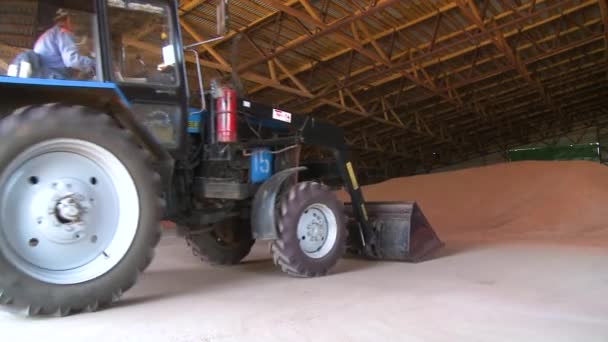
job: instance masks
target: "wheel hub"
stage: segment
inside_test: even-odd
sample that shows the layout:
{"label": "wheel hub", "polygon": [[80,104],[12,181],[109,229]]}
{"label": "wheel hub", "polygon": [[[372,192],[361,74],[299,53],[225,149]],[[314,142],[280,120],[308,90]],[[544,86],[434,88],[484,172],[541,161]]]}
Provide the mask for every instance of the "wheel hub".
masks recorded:
{"label": "wheel hub", "polygon": [[[91,186],[77,179],[58,179],[50,182],[50,192],[42,191],[38,191],[38,196],[46,198],[48,204],[46,213],[40,212],[38,218],[38,223],[44,236],[49,240],[56,243],[64,244],[77,242],[89,236],[96,236],[95,229],[87,221],[87,214],[92,210],[95,195],[95,191]],[[45,199],[40,199],[44,203]]]}
{"label": "wheel hub", "polygon": [[55,207],[55,212],[57,219],[61,222],[65,224],[72,224],[81,221],[84,213],[84,209],[79,201],[72,194],[58,201]]}
{"label": "wheel hub", "polygon": [[313,204],[304,211],[300,217],[297,228],[298,235],[300,242],[300,246],[304,253],[314,258],[323,256],[332,248],[331,244],[330,237],[335,235],[335,217],[332,212],[327,206],[320,204]]}
{"label": "wheel hub", "polygon": [[321,218],[316,218],[306,227],[307,231],[307,237],[310,241],[317,242],[321,242],[325,240],[327,233],[327,226],[325,222],[321,222]]}

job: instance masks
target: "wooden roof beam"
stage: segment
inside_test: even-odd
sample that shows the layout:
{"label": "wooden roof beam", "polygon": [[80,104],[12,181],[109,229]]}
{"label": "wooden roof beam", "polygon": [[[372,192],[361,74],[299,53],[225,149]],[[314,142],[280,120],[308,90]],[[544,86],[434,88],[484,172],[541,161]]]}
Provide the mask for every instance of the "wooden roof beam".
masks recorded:
{"label": "wooden roof beam", "polygon": [[[515,148],[522,145],[521,137],[519,133],[508,132],[508,134],[502,134],[494,139],[495,143],[487,146],[487,151],[485,155],[504,152],[510,148]],[[572,127],[573,132],[588,128],[594,125],[590,124],[587,119],[594,116],[599,112],[600,108],[598,105],[586,107],[584,112],[575,112],[577,120]],[[535,143],[554,138],[564,134],[556,130],[551,130],[547,136],[537,135],[529,135],[526,137],[527,143]],[[466,159],[458,159],[453,161],[453,163],[465,161],[479,157],[477,156],[479,155],[469,154]],[[543,121],[544,117],[527,123],[535,124],[539,121]],[[606,123],[605,117],[602,122]]]}
{"label": "wooden roof beam", "polygon": [[[526,62],[525,64],[527,64],[538,61],[538,60],[550,57],[558,53],[564,52],[568,49],[576,47],[580,45],[580,43],[586,44],[595,40],[595,36],[592,36],[582,42],[575,42],[573,46],[562,47],[552,50]],[[493,77],[501,73],[511,70],[511,68],[501,68],[498,72],[495,71],[487,75],[482,76],[478,78],[468,80],[455,85],[454,86],[455,88],[459,88],[482,80],[486,78]],[[352,123],[361,121],[364,118],[357,118],[344,123],[347,125]],[[531,43],[518,47],[518,50],[522,50],[530,47],[534,45]],[[584,24],[585,26],[589,26],[598,22],[596,20],[592,20]],[[483,62],[492,61],[496,56],[492,57],[489,57],[482,61]],[[554,35],[549,38],[543,38],[540,42],[553,39]],[[567,31],[579,30],[579,27],[575,27]],[[434,94],[425,98],[428,99],[434,95]],[[588,6],[590,4],[583,4],[584,6]],[[449,102],[444,99],[443,102]],[[395,92],[391,93],[394,95]]]}
{"label": "wooden roof beam", "polygon": [[[515,69],[520,73],[527,83],[539,92],[549,107],[554,111],[556,116],[558,117],[563,115],[561,108],[555,104],[555,102],[551,96],[546,90],[541,83],[536,80],[531,74],[514,49],[510,46],[501,30],[497,30],[488,34],[491,36],[495,46],[501,51]],[[483,32],[488,32],[488,27],[481,17],[479,9],[473,0],[455,0],[459,6],[464,15],[478,27]]]}
{"label": "wooden roof beam", "polygon": [[[297,18],[315,25],[323,32],[332,32],[342,27],[337,24],[329,25],[322,22],[318,17],[314,17],[284,5],[281,0],[267,0],[274,6]],[[380,56],[370,52],[364,48],[361,44],[348,36],[340,32],[336,32],[336,39],[377,63],[382,63],[389,67],[391,63]],[[426,80],[419,78],[417,74],[418,70],[413,73],[403,72],[404,76],[416,83],[437,94],[437,95],[453,101],[455,105],[462,106],[462,104],[440,91],[427,76]],[[322,100],[324,104],[353,113],[361,115],[373,120],[381,120],[388,124],[396,124],[407,130],[402,124],[393,123],[389,120],[375,117],[359,110],[346,107],[341,104],[335,102]],[[374,8],[357,12],[359,13],[349,18],[369,15],[379,9],[384,8],[393,4],[395,0],[380,0]],[[275,53],[259,59],[261,63],[271,58],[276,57],[276,51]],[[239,70],[246,70],[247,63],[244,67],[239,67]],[[348,19],[341,22],[346,22],[351,19]],[[424,68],[420,71],[424,74]]]}
{"label": "wooden roof beam", "polygon": [[[433,50],[433,52],[423,52],[417,56],[401,62],[404,58],[408,56],[409,52],[404,52],[392,58],[393,61],[399,61],[391,67],[380,71],[374,70],[376,66],[368,66],[354,72],[350,75],[348,82],[344,82],[331,89],[326,88],[314,98],[312,100],[322,96],[326,96],[340,87],[348,87],[366,82],[371,78],[391,73],[395,74],[382,81],[389,81],[399,77],[397,71],[412,68],[416,63],[420,64],[424,59],[428,59],[447,49],[463,45],[475,37],[482,38],[488,34],[504,27],[509,27],[523,21],[521,18],[504,23],[495,28],[490,29],[483,33],[472,34],[467,31],[474,30],[475,24],[463,30],[450,34],[437,40],[440,41],[454,38],[464,34],[469,35],[463,39],[456,41]],[[422,65],[431,64],[437,64],[459,56],[472,50],[475,46],[465,48],[445,56],[435,58],[430,62],[426,62]],[[530,14],[531,17],[539,16],[574,0],[565,0],[558,3],[554,4]],[[586,7],[594,5],[596,0],[589,0],[563,13],[570,13],[578,11]],[[557,15],[526,27],[524,31],[538,26],[552,20],[558,19],[561,15]],[[416,47],[415,51],[424,51],[429,42]],[[477,45],[482,46],[492,44],[492,40],[489,39]],[[531,4],[525,4],[518,8],[522,10]],[[514,30],[513,35],[519,31]],[[498,15],[496,19],[505,13]],[[369,71],[374,71],[373,73],[366,73]]]}
{"label": "wooden roof beam", "polygon": [[[594,75],[605,71],[608,67],[604,66],[600,66],[596,64],[594,64],[584,69],[575,69],[571,71],[563,72],[544,81],[547,85],[546,87],[549,89],[558,87],[559,88],[577,81],[587,78],[591,75]],[[519,97],[532,96],[536,96],[528,92],[523,91],[517,87],[513,87],[496,94],[499,96],[506,94],[511,93],[508,97],[501,99],[497,99],[494,103],[496,107],[502,107],[507,105],[507,102],[513,102]],[[549,83],[549,79],[555,80],[557,77],[559,84],[555,85],[554,82]],[[584,73],[585,70],[590,70],[590,72]]]}
{"label": "wooden roof beam", "polygon": [[[504,121],[510,120],[512,123],[532,117],[552,112],[549,108],[542,109],[532,112],[529,111],[530,106],[534,102],[527,102],[522,104],[521,104],[514,107],[510,110],[503,112],[501,116],[496,120],[496,124],[484,126],[486,130],[492,130],[497,125],[504,124]],[[565,107],[570,108],[576,108],[582,105],[606,102],[602,98],[595,95],[587,95],[585,88],[595,83],[588,83],[573,93],[568,94],[567,99],[573,99],[569,103],[565,103]],[[476,124],[477,123],[465,123],[460,129],[469,130],[473,129]],[[564,116],[562,119],[568,118],[570,116]],[[545,108],[541,106],[537,106],[537,108]],[[595,82],[597,85],[599,82]]]}
{"label": "wooden roof beam", "polygon": [[[277,80],[276,74],[276,70],[274,69],[274,65],[278,66],[281,71],[286,74],[293,83],[302,91],[307,94],[307,97],[311,97],[313,96],[303,83],[297,78],[291,72],[279,59],[280,58],[276,57],[275,58],[268,60],[269,64],[269,71],[273,80]],[[253,40],[247,33],[244,33],[244,36],[247,40],[261,56],[265,57],[268,52],[262,50]]]}
{"label": "wooden roof beam", "polygon": [[[603,68],[589,73],[567,83],[570,87],[567,89],[562,89],[562,85],[556,85],[553,87],[559,87],[561,90],[555,92],[561,96],[561,103],[567,105],[567,99],[578,93],[581,89],[585,89],[590,86],[595,85],[600,83],[597,78],[593,79],[592,75],[604,72],[607,68]],[[523,112],[530,109],[536,103],[541,103],[542,99],[535,97],[530,98],[531,94],[519,94],[519,97],[515,97],[510,102],[511,105],[505,104],[501,107],[503,109],[496,114],[498,115],[495,119],[499,120],[507,116],[510,116],[519,109]],[[462,122],[463,124],[474,123],[474,121],[467,120]],[[591,97],[598,97],[595,93]]]}
{"label": "wooden roof beam", "polygon": [[274,7],[296,18],[314,25],[320,29],[311,35],[303,35],[280,47],[267,56],[258,58],[243,64],[238,67],[238,72],[242,72],[247,70],[256,65],[264,63],[269,59],[273,58],[298,47],[313,40],[318,39],[328,34],[335,33],[337,40],[346,46],[357,51],[374,61],[378,61],[378,56],[365,50],[361,44],[350,37],[338,31],[344,26],[373,14],[390,6],[400,1],[398,0],[378,0],[375,5],[370,6],[363,10],[359,10],[349,17],[339,19],[330,24],[326,24],[317,16],[316,18],[308,14],[295,9],[285,3],[281,0],[265,0]]}
{"label": "wooden roof beam", "polygon": [[[351,73],[349,80],[342,85],[347,87],[359,83],[363,83],[371,77],[392,73],[392,75],[374,82],[373,85],[378,86],[402,77],[400,73],[394,72],[400,68],[411,68],[415,60],[395,63],[394,67],[364,75],[375,68],[371,66],[364,67]],[[462,49],[445,56],[441,56],[423,64],[425,67],[437,64],[439,62],[446,62],[450,60],[461,56],[472,51],[478,47],[482,47],[492,44],[492,40],[488,39],[478,44]],[[588,0],[574,7],[566,9],[563,14],[572,14],[594,5],[596,0]],[[559,19],[562,15],[558,14],[524,27],[523,31],[530,30]],[[333,90],[314,90],[312,92],[321,91],[313,100],[317,99],[320,95],[327,96],[336,91],[340,87],[335,84]],[[408,52],[403,52],[392,57],[393,62],[401,60],[407,56]],[[423,51],[430,43],[428,42],[416,47],[416,50]],[[305,111],[312,111],[321,104],[317,103],[309,106]],[[453,34],[438,38],[438,42],[453,38]],[[514,30],[506,34],[507,38],[516,35],[519,31]],[[531,4],[527,4],[517,9],[522,10]],[[558,8],[555,4],[548,8]],[[284,104],[290,100],[285,100],[279,104]],[[466,29],[471,31],[474,25]],[[507,26],[512,25],[510,22],[504,25]],[[434,54],[441,50],[434,50]],[[539,15],[545,12],[534,13]],[[342,79],[338,82],[346,81]],[[356,78],[357,76],[364,76],[362,77]]]}
{"label": "wooden roof beam", "polygon": [[[499,132],[505,132],[504,125],[508,128],[506,132],[512,131],[519,128],[518,123],[523,120],[525,124],[530,122],[530,118],[534,118],[546,121],[546,118],[542,116],[552,110],[548,108],[541,109],[532,113],[529,112],[528,104],[520,106],[522,109],[517,112],[511,112],[502,116],[492,125],[484,125],[481,129],[486,131],[491,130],[493,135]],[[578,110],[582,110],[588,106],[596,106],[606,102],[602,98],[595,95],[589,96],[583,89],[583,91],[567,97],[574,100],[564,106],[567,108],[572,107],[572,110],[568,111],[573,114],[569,115],[570,120]],[[473,135],[479,135],[480,129],[475,128],[475,124],[471,125],[459,126],[459,129],[468,132],[473,132]],[[428,142],[420,142],[409,139],[402,144],[411,146],[421,144],[428,144]],[[505,124],[505,118],[508,118],[508,124]],[[386,137],[392,137],[387,135]]]}
{"label": "wooden roof beam", "polygon": [[[551,51],[553,54],[546,52],[530,60],[526,61],[526,65],[540,60],[548,58],[556,54],[569,50],[573,46],[557,48]],[[477,66],[494,61],[495,59],[503,56],[503,54],[500,54],[491,56],[476,62]],[[593,35],[582,41],[573,43],[577,47],[592,42],[596,40],[597,35]],[[444,75],[443,77],[451,75],[455,73],[464,71],[471,68],[472,64],[466,65],[457,69],[452,70]],[[553,40],[558,35],[554,34],[543,38],[536,43],[538,44]],[[533,44],[529,43],[517,47],[517,51],[521,52],[533,46]],[[579,27],[574,27],[560,33],[563,34],[579,31]],[[598,20],[590,20],[583,25],[590,26],[597,24]],[[466,85],[471,82],[458,83],[458,87]],[[495,76],[495,74],[491,74],[492,75],[484,78],[486,78]],[[389,81],[378,84],[381,85]],[[477,82],[480,79],[476,79]]]}
{"label": "wooden roof beam", "polygon": [[180,16],[182,16],[186,14],[200,6],[210,1],[211,0],[181,0],[181,4],[179,7],[178,11]]}
{"label": "wooden roof beam", "polygon": [[[414,134],[427,137],[439,142],[448,143],[457,143],[446,134],[436,134],[429,129],[428,126],[424,127],[424,123],[415,128],[408,124],[404,124],[401,120],[391,120],[389,116],[385,116],[384,118],[373,115],[371,115],[367,112],[338,103],[326,100],[322,100],[325,105],[339,109],[349,113],[357,115],[382,124],[388,126],[390,126],[410,134]],[[419,123],[423,123],[420,120]]]}
{"label": "wooden roof beam", "polygon": [[[525,64],[531,64],[572,50],[595,42],[602,38],[596,34],[596,35],[589,37],[583,41],[575,42],[566,46],[550,50],[545,53],[525,61]],[[510,67],[503,67],[505,68],[498,69],[474,78],[470,78],[465,81],[453,85],[457,88],[468,86],[490,78],[495,77],[513,69]],[[550,66],[546,66],[536,71],[540,72],[552,67]],[[429,100],[430,96],[420,99],[417,102]],[[488,87],[484,87],[482,90],[489,91],[494,85]],[[522,76],[518,74],[517,76],[511,79],[519,78]],[[581,56],[577,56],[572,58],[574,60]]]}
{"label": "wooden roof beam", "polygon": [[[270,20],[274,19],[278,15],[284,12],[279,11],[275,11],[263,16],[262,16],[255,20],[250,23],[246,26],[237,30],[233,30],[226,34],[224,40],[213,42],[210,45],[214,47],[229,41],[229,40],[242,33],[246,33],[259,26],[262,25]],[[285,1],[285,5],[291,7],[299,3],[299,0],[290,0],[286,2]]]}
{"label": "wooden roof beam", "polygon": [[[450,3],[440,8],[435,12],[428,14],[407,22],[397,27],[389,29],[362,40],[361,43],[364,46],[405,30],[428,20],[435,18],[441,14],[457,8],[456,4]],[[343,56],[354,51],[351,47],[347,47],[336,52],[321,58],[320,63],[326,63]],[[315,67],[318,63],[316,62],[311,62],[293,70],[294,73],[297,74],[309,71]],[[259,87],[252,89],[251,93],[256,93],[266,88],[264,87]],[[397,58],[391,57],[393,61]],[[460,31],[455,34],[460,35]],[[436,42],[440,42],[439,38]]]}
{"label": "wooden roof beam", "polygon": [[[200,46],[206,51],[220,64],[225,67],[231,69],[228,62],[218,53],[215,50],[215,49],[207,44],[204,44]],[[182,18],[180,22],[181,27],[193,38],[197,41],[203,41],[206,39],[200,35],[193,27]]]}
{"label": "wooden roof beam", "polygon": [[[530,64],[534,62],[554,56],[558,53],[562,53],[581,46],[588,44],[597,40],[599,36],[595,35],[588,38],[582,41],[573,43],[568,46],[561,47],[545,52],[545,53],[531,59],[525,61],[524,64]],[[488,78],[493,77],[510,70],[512,68],[506,67],[497,71],[495,70],[489,73],[476,78],[470,78],[465,81],[453,85],[454,88],[461,88]],[[340,126],[346,126],[360,121],[364,118],[357,118],[345,122]],[[528,45],[520,46],[517,50],[523,50],[533,45],[528,43]],[[400,90],[396,90],[385,95],[390,96],[398,94]],[[585,24],[588,26],[598,22],[593,20]],[[434,96],[435,95],[428,96],[421,100],[422,101],[427,100]],[[547,40],[551,40],[552,36],[541,39],[541,41]],[[489,57],[482,62],[493,60]],[[410,102],[408,106],[417,106]],[[441,103],[450,102],[444,99]],[[578,28],[572,28],[575,31],[580,29]],[[409,87],[406,89],[410,89],[413,87]],[[452,74],[450,72],[446,75]],[[402,107],[398,105],[397,108]],[[335,114],[342,114],[339,112]],[[435,107],[435,103],[432,107]],[[542,69],[538,71],[545,70]],[[463,70],[458,70],[459,72]]]}
{"label": "wooden roof beam", "polygon": [[[445,111],[438,112],[436,109],[436,103],[429,105],[427,109],[431,112],[445,120],[445,119],[449,119],[448,114],[455,109],[452,109]],[[556,79],[563,80],[563,77],[570,74],[576,74],[583,71],[583,69],[579,70],[577,69],[566,72],[541,80],[546,83]],[[378,134],[385,134],[391,129],[387,129],[381,130],[376,130]],[[605,68],[594,69],[594,73],[602,72]],[[572,57],[571,60],[576,63],[580,57]],[[426,110],[423,108],[418,108],[415,104],[411,106],[417,107],[419,112]],[[546,84],[550,88],[556,86],[551,82],[551,84]],[[346,123],[356,122],[361,120],[355,119]],[[593,67],[593,64],[586,66],[585,71],[588,68]],[[484,91],[490,91],[490,87],[486,87]],[[523,96],[529,96],[529,93],[524,93]],[[504,92],[510,92],[513,88],[507,90]],[[462,115],[458,112],[454,112],[460,116]],[[549,66],[544,68],[545,69],[549,68]],[[497,86],[496,85],[492,85],[491,87]],[[505,109],[507,107],[501,106]],[[599,51],[595,51],[596,54]],[[521,104],[521,101],[517,102]]]}
{"label": "wooden roof beam", "polygon": [[[540,113],[532,119],[528,118],[515,121],[511,124],[512,129],[500,132],[497,137],[497,128],[490,128],[493,139],[488,139],[484,137],[488,135],[484,132],[476,132],[475,134],[487,142],[485,149],[487,154],[504,151],[511,147],[522,146],[520,131],[521,129],[535,126],[537,133],[539,129],[537,124],[546,122],[546,118],[542,114],[544,113]],[[587,103],[582,103],[582,105],[575,110],[569,124],[573,130],[582,125],[590,125],[590,123],[586,122],[585,117],[596,117],[592,111],[601,108],[602,105],[596,102],[591,104]],[[433,150],[439,147],[429,146],[422,144],[423,148]],[[405,142],[404,146],[416,146],[416,143],[410,142]],[[550,130],[549,137],[553,134],[556,134],[557,130]],[[532,142],[537,141],[529,136],[525,137]],[[539,135],[538,140],[542,140],[548,137]],[[489,144],[493,140],[495,144]],[[527,132],[531,132],[528,128]],[[549,111],[548,108],[545,112]]]}
{"label": "wooden roof beam", "polygon": [[379,153],[386,156],[397,157],[408,159],[412,159],[416,158],[413,155],[402,149],[396,149],[392,148],[392,146],[388,148],[382,145],[374,138],[368,138],[358,135],[354,138],[346,137],[347,143],[353,150],[358,150],[363,151],[367,153],[371,153],[375,154]]}
{"label": "wooden roof beam", "polygon": [[[454,109],[439,111],[436,110],[436,104],[430,104],[423,108],[418,108],[418,110],[423,112],[427,111],[434,113],[437,117],[441,117],[443,121],[448,120],[455,119],[462,116],[459,112],[454,112]],[[557,76],[554,76],[541,80],[545,83],[547,83],[547,87],[550,88],[555,87],[552,81],[550,84],[549,82],[557,78],[572,74],[575,74],[580,71],[576,69],[571,71],[563,73]],[[596,73],[608,68],[603,67],[598,69],[594,64],[589,65],[585,68],[594,68],[595,66],[594,72]],[[485,91],[491,91],[491,89],[500,86],[495,84],[488,87],[484,88]],[[508,93],[514,89],[519,89],[516,85],[515,88],[510,88],[504,91]],[[379,130],[378,133],[381,134],[385,134],[388,130]],[[529,96],[529,93],[524,93],[523,96]],[[577,58],[573,57],[574,62],[576,62]],[[499,92],[497,95],[501,95]],[[415,107],[417,105],[412,105]],[[460,122],[461,120],[457,120]],[[501,107],[505,108],[504,106]]]}
{"label": "wooden roof beam", "polygon": [[[586,73],[578,77],[572,78],[565,83],[555,82],[550,85],[555,89],[555,95],[559,96],[561,105],[567,108],[575,108],[579,102],[586,101],[606,101],[604,97],[606,93],[606,89],[602,87],[603,78],[596,77],[607,69],[604,67]],[[494,121],[498,122],[515,119],[522,115],[531,115],[537,112],[547,113],[552,110],[545,106],[542,99],[529,93],[519,93],[508,102],[502,105],[500,111]],[[454,117],[453,123],[464,129],[468,129],[480,123],[467,118],[459,119],[459,117]],[[488,124],[487,127],[492,126]]]}
{"label": "wooden roof beam", "polygon": [[[515,148],[522,145],[517,139],[519,137],[510,135],[512,136],[501,136],[497,139],[493,139],[496,141],[503,140],[503,144],[497,143],[488,146],[486,155],[505,152],[508,148]],[[593,115],[600,112],[601,108],[597,105],[584,109],[587,110],[581,113],[583,114],[576,113],[579,118],[583,119],[587,116]],[[552,131],[548,138],[540,136],[536,137],[528,137],[528,143],[535,143],[552,138],[563,135],[556,131]],[[445,164],[445,167],[456,163],[465,162],[479,157],[479,155],[469,153],[467,156],[454,159],[449,164]],[[572,128],[576,131],[588,128],[592,126],[585,122],[581,122]],[[608,124],[608,122],[605,117],[601,124]]]}
{"label": "wooden roof beam", "polygon": [[[595,34],[580,41],[576,41],[567,45],[550,50],[544,53],[524,61],[526,65],[538,62],[570,51],[596,42],[601,39],[602,39],[601,34]],[[499,75],[507,71],[512,70],[510,67],[507,67],[496,70],[490,72],[467,80],[459,83],[455,86],[460,87],[467,86]],[[549,67],[542,67],[537,72],[544,70]],[[521,78],[521,73],[517,75]]]}
{"label": "wooden roof beam", "polygon": [[[275,89],[302,97],[307,97],[311,94],[302,91],[302,90],[287,86],[277,81],[252,72],[248,72],[240,75],[243,79],[260,84],[262,84]],[[135,40],[126,40],[124,44],[136,47],[148,52],[157,53],[158,51],[158,46],[153,45]],[[199,61],[200,65],[209,68],[225,72],[230,72],[231,70],[230,66],[220,64],[220,63],[209,61],[201,58]],[[186,62],[196,63],[196,58],[192,55],[188,54],[185,56]]]}

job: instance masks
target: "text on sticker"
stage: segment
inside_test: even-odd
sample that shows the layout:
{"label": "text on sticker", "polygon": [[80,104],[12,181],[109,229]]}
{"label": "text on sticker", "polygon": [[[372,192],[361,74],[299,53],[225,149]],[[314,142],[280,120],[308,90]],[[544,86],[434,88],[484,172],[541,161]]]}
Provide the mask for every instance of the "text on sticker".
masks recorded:
{"label": "text on sticker", "polygon": [[273,119],[289,123],[291,123],[292,119],[292,114],[288,112],[282,111],[278,109],[273,109]]}

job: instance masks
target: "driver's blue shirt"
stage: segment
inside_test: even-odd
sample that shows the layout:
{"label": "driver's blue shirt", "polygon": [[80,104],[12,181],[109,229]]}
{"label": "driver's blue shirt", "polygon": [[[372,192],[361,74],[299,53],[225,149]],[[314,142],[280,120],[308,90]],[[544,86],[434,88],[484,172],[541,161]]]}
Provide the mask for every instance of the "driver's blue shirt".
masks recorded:
{"label": "driver's blue shirt", "polygon": [[92,71],[95,66],[95,61],[88,57],[80,55],[77,47],[73,39],[72,33],[68,30],[56,25],[44,33],[36,42],[33,50],[40,56],[42,67],[52,72],[59,73],[58,77],[67,77],[67,68],[71,68],[80,70],[86,72]]}

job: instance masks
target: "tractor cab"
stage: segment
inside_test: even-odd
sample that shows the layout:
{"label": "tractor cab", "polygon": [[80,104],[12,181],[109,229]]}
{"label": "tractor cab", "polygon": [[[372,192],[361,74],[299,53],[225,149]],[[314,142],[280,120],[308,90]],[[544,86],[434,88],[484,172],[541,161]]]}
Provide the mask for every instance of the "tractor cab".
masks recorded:
{"label": "tractor cab", "polygon": [[[7,20],[20,20],[27,34],[17,35],[11,32],[1,32],[7,25],[0,27],[0,75],[39,80],[46,83],[56,81],[76,81],[82,87],[94,87],[99,83],[113,84],[128,103],[132,110],[161,144],[175,155],[183,148],[188,109],[188,92],[184,64],[184,57],[179,29],[176,2],[168,0],[19,0],[2,3],[8,15],[14,9],[15,16],[7,15]],[[70,55],[61,52],[57,46],[70,38],[74,48]],[[92,67],[86,68],[78,60],[92,61]],[[59,16],[63,14],[67,14],[67,25]]]}

